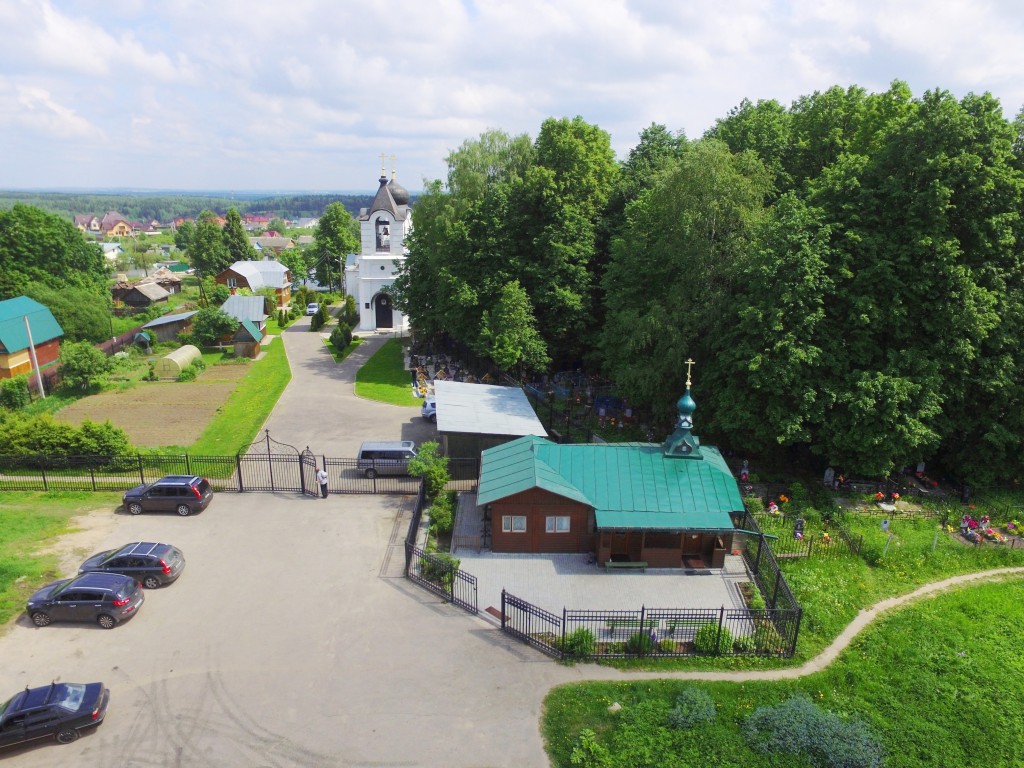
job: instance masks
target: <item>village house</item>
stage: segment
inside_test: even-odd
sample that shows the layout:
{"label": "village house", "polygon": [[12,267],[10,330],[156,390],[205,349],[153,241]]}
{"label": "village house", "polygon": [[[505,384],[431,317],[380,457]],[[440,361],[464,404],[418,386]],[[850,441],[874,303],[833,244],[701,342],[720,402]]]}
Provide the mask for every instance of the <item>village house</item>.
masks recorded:
{"label": "village house", "polygon": [[[41,369],[59,358],[59,344],[64,332],[48,308],[31,298],[21,296],[0,302],[0,379],[7,379],[33,370],[30,346],[34,347],[37,363]],[[26,329],[26,317],[29,324]]]}
{"label": "village house", "polygon": [[272,288],[277,296],[277,308],[287,307],[290,302],[292,277],[289,269],[281,263],[271,260],[261,261],[238,261],[214,277],[218,284],[227,286],[233,293],[239,289],[248,289],[254,293],[263,288]]}

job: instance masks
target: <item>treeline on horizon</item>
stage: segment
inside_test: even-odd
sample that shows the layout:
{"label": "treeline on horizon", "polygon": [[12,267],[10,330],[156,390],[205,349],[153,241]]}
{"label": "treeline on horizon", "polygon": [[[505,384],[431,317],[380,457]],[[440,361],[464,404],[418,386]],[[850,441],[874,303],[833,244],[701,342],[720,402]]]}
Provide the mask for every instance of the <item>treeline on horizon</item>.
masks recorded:
{"label": "treeline on horizon", "polygon": [[857,475],[879,477],[922,460],[973,483],[1014,483],[1024,469],[1024,251],[1024,117],[1009,122],[991,94],[956,97],[941,89],[916,97],[898,80],[884,93],[837,87],[800,98],[787,108],[773,100],[744,101],[697,140],[652,124],[622,163],[615,159],[608,133],[580,118],[545,120],[535,140],[492,129],[449,154],[447,179],[431,183],[417,202],[408,258],[396,282],[397,301],[422,336],[449,338],[525,377],[580,367],[607,375],[630,402],[670,422],[692,357],[698,435],[748,456],[807,456]]}
{"label": "treeline on horizon", "polygon": [[176,218],[195,219],[203,210],[210,210],[222,216],[234,207],[240,214],[255,213],[292,220],[300,218],[319,217],[331,203],[340,202],[353,216],[372,203],[374,194],[307,194],[260,196],[247,196],[243,194],[231,197],[163,194],[99,194],[56,192],[28,192],[0,191],[0,210],[9,209],[19,202],[71,219],[76,215],[94,215],[100,217],[107,211],[116,211],[130,220],[148,222],[154,219],[162,224],[169,224]]}

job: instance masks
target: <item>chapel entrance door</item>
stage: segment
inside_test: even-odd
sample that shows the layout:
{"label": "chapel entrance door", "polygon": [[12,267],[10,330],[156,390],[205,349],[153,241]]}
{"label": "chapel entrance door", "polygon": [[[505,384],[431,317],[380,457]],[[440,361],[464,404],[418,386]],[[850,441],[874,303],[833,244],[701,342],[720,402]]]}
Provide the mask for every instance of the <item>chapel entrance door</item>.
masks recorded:
{"label": "chapel entrance door", "polygon": [[376,301],[376,309],[375,314],[376,328],[381,329],[389,329],[393,327],[392,301],[389,295],[382,293],[377,296]]}

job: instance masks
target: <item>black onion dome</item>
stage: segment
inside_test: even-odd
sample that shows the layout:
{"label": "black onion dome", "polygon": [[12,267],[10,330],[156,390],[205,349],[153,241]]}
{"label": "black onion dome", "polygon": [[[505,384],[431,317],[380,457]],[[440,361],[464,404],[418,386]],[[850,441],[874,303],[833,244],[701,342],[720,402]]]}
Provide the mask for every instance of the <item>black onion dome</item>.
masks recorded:
{"label": "black onion dome", "polygon": [[393,178],[388,184],[388,188],[391,193],[394,200],[397,205],[408,205],[410,197],[409,191],[402,186]]}

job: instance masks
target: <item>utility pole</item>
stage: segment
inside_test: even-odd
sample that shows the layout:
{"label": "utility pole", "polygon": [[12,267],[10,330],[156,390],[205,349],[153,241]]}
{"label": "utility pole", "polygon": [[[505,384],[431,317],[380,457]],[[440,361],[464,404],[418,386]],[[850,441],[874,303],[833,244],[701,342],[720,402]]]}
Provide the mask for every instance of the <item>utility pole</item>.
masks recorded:
{"label": "utility pole", "polygon": [[29,352],[32,366],[35,372],[38,387],[41,398],[45,399],[46,395],[35,349],[30,327],[28,315],[26,314],[23,318],[27,335]]}

